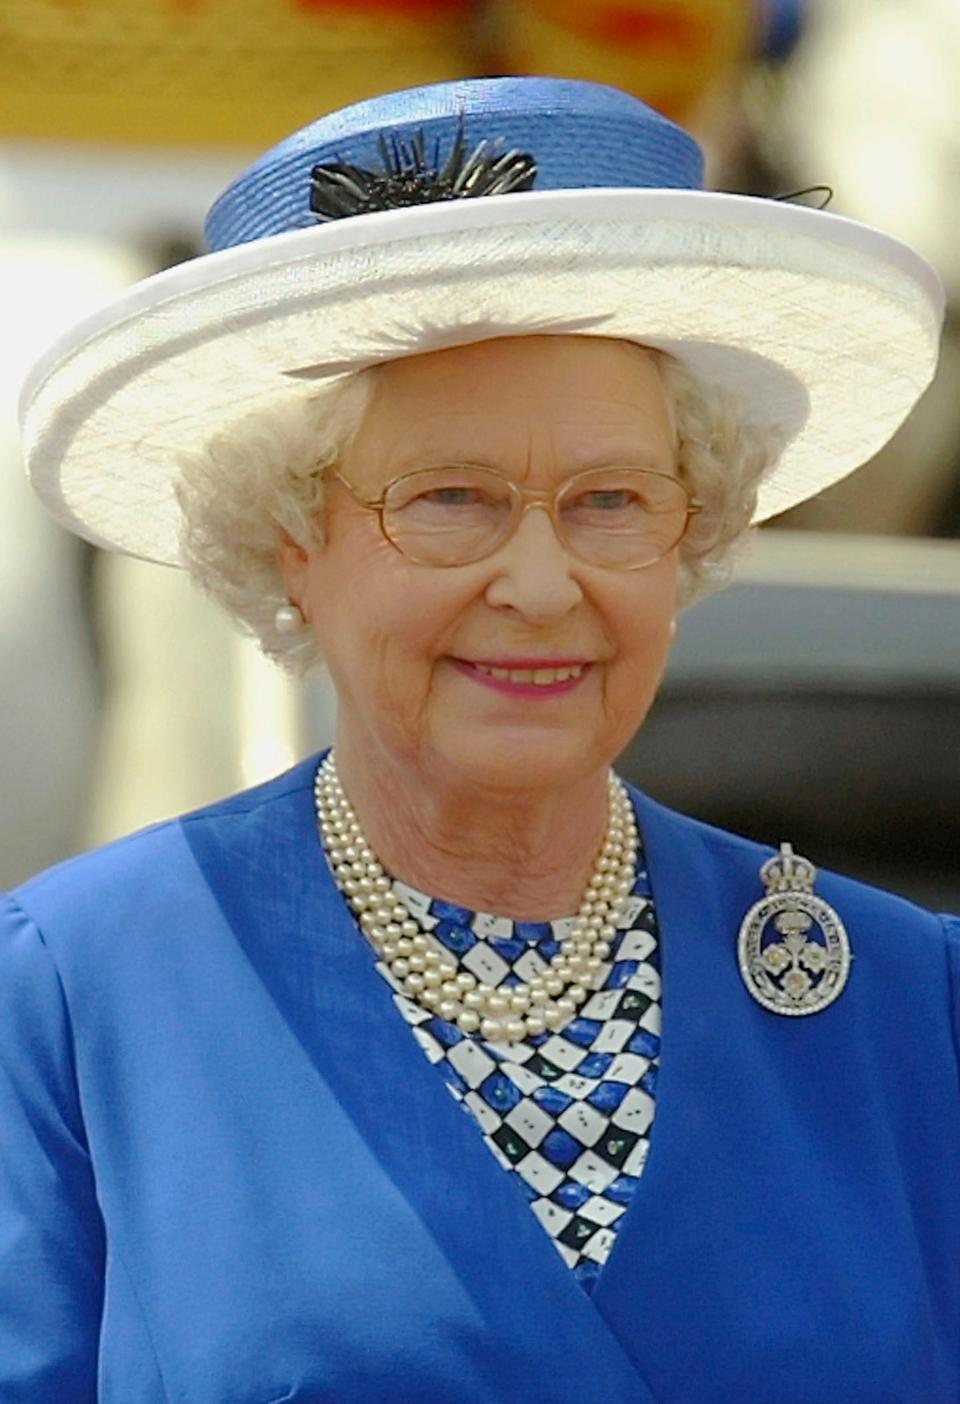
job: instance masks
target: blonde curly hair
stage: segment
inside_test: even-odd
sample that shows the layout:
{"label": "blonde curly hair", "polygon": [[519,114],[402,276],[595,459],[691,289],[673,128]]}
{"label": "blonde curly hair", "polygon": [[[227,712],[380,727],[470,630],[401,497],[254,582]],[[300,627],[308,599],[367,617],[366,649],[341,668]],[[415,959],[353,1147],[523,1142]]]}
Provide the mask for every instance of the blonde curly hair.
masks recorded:
{"label": "blonde curly hair", "polygon": [[[323,473],[338,462],[357,432],[372,396],[379,365],[346,375],[306,393],[302,388],[240,417],[210,438],[199,452],[182,457],[176,494],[182,515],[180,557],[194,580],[223,606],[243,630],[255,637],[266,655],[291,672],[303,673],[322,661],[322,651],[311,630],[281,635],[275,624],[276,608],[288,600],[276,554],[281,530],[303,547],[322,545]],[[678,442],[678,476],[704,507],[694,516],[680,548],[678,608],[685,608],[725,585],[755,509],[758,485],[782,452],[782,437],[774,428],[747,423],[739,401],[725,390],[701,384],[680,361],[660,351],[653,352],[671,404]]]}

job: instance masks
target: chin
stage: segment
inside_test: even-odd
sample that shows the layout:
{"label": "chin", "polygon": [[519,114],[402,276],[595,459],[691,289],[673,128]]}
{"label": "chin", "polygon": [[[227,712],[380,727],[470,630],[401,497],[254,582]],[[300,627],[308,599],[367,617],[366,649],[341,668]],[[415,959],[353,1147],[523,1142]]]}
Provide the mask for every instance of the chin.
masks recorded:
{"label": "chin", "polygon": [[561,787],[585,777],[610,763],[598,749],[596,736],[587,737],[580,732],[565,734],[556,730],[520,727],[513,728],[481,728],[459,733],[456,749],[443,747],[448,759],[469,783],[500,789],[544,788],[554,785]]}

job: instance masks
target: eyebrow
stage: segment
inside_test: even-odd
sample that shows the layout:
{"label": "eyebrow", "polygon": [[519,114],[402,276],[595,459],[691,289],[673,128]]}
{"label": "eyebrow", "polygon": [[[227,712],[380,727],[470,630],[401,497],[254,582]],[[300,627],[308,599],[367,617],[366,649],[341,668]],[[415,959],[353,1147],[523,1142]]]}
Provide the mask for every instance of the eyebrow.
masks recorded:
{"label": "eyebrow", "polygon": [[[506,478],[514,476],[500,464],[469,457],[428,455],[395,465],[390,478],[395,478],[415,471],[438,468],[477,468],[496,473]],[[645,452],[606,456],[595,461],[589,461],[571,468],[565,475],[569,477],[603,468],[628,467],[644,468],[660,472],[666,471],[665,460],[660,455]],[[675,458],[671,453],[668,466],[674,466]],[[519,482],[525,481],[523,477],[514,479]]]}

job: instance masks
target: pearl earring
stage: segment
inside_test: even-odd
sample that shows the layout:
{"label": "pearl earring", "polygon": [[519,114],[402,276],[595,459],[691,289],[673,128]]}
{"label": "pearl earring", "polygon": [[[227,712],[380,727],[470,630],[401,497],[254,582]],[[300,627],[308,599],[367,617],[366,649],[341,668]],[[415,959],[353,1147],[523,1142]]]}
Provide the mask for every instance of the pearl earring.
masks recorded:
{"label": "pearl earring", "polygon": [[300,631],[306,623],[304,616],[299,606],[295,603],[289,601],[277,607],[274,618],[275,627],[278,633],[285,635],[291,635]]}

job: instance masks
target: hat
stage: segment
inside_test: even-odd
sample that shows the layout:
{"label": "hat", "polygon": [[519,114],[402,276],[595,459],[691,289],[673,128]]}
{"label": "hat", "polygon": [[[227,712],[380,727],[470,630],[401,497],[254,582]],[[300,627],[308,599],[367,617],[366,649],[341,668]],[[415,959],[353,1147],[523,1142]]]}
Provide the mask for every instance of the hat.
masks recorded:
{"label": "hat", "polygon": [[782,201],[702,191],[702,156],[692,137],[632,96],[601,84],[545,78],[500,78],[438,84],[374,98],[323,117],[268,151],[221,195],[207,219],[208,253],[131,287],[62,337],[32,370],[21,403],[28,472],[40,497],[60,523],[99,545],[166,563],[178,564],[178,512],[172,489],[180,459],[244,411],[383,360],[510,335],[571,334],[621,338],[671,353],[704,381],[735,391],[752,421],[779,425],[788,439],[784,453],[761,485],[756,521],[778,513],[836,481],[876,452],[904,420],[933,375],[944,299],[937,275],[909,246],[857,222]]}

